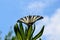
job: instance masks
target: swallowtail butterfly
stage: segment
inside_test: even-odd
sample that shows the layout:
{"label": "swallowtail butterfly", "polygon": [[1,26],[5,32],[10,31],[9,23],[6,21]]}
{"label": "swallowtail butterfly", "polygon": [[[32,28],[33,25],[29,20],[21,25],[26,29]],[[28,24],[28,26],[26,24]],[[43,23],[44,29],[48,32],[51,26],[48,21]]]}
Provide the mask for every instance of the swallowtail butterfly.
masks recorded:
{"label": "swallowtail butterfly", "polygon": [[43,17],[42,16],[32,15],[34,16],[29,15],[29,16],[24,17],[18,20],[19,21],[24,23],[28,25],[32,25],[34,23],[38,20],[43,19]]}

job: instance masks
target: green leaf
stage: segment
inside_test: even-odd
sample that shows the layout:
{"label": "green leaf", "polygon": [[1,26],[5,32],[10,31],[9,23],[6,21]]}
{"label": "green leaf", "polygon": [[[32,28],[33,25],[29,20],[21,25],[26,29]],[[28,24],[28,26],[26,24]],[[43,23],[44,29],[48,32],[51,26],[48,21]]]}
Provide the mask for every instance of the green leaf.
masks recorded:
{"label": "green leaf", "polygon": [[23,27],[22,22],[19,22],[20,30],[21,35],[23,40],[25,40],[24,28]]}
{"label": "green leaf", "polygon": [[35,31],[35,27],[36,27],[34,23],[33,30],[31,36],[31,40],[32,40],[34,31]]}
{"label": "green leaf", "polygon": [[29,28],[25,27],[25,40],[27,36],[28,29]]}
{"label": "green leaf", "polygon": [[17,39],[18,40],[22,40],[22,39],[18,26],[17,22],[15,26],[14,25],[14,29]]}
{"label": "green leaf", "polygon": [[33,31],[32,26],[29,26],[29,28],[27,34],[27,39],[25,40],[30,40],[32,38],[30,38],[32,33],[32,29]]}
{"label": "green leaf", "polygon": [[33,32],[32,35],[34,33],[36,25],[35,27],[35,23],[34,26]]}
{"label": "green leaf", "polygon": [[41,30],[33,39],[34,40],[35,40],[42,36],[44,29],[44,25]]}

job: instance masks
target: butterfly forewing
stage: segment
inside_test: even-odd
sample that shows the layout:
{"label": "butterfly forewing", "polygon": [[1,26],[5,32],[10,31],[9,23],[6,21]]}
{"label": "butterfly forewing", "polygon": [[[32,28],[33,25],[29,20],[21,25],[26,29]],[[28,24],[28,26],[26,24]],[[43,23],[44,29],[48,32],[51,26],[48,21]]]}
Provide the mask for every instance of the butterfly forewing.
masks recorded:
{"label": "butterfly forewing", "polygon": [[33,17],[32,15],[30,21],[32,22],[33,21]]}
{"label": "butterfly forewing", "polygon": [[38,16],[34,16],[33,21],[35,21],[37,17]]}

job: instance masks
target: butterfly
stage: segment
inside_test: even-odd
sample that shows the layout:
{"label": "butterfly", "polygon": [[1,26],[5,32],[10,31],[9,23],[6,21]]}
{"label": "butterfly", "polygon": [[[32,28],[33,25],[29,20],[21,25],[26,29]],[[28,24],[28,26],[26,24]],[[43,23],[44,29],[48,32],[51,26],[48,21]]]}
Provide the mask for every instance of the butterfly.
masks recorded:
{"label": "butterfly", "polygon": [[43,19],[43,17],[38,15],[33,15],[31,16],[30,14],[29,16],[25,16],[25,17],[19,19],[18,21],[19,23],[19,21],[28,25],[32,25],[37,21],[41,19]]}

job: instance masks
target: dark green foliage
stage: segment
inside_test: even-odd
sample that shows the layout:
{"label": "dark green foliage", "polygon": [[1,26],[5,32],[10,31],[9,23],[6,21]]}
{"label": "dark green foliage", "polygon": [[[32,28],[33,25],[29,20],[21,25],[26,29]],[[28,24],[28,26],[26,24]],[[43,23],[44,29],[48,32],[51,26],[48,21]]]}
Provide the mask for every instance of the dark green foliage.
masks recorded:
{"label": "dark green foliage", "polygon": [[[17,22],[14,26],[14,28],[15,36],[12,36],[12,31],[8,31],[10,32],[5,36],[5,40],[37,40],[39,37],[39,40],[42,40],[41,37],[43,33],[44,29],[44,25],[42,28],[40,32],[33,37],[34,32],[36,27],[34,23],[39,20],[44,18],[41,16],[34,16],[36,15],[32,16],[28,15],[30,16],[27,16],[18,20],[17,21]],[[23,23],[27,25],[27,27],[25,27],[21,24]],[[24,28],[25,28],[25,29],[24,30]]]}
{"label": "dark green foliage", "polygon": [[25,30],[22,24],[22,22],[18,21],[20,22],[17,22],[14,26],[14,28],[15,36],[11,37],[12,32],[11,31],[8,33],[9,34],[5,36],[5,40],[37,40],[39,37],[40,39],[39,40],[41,40],[41,37],[43,33],[44,29],[44,25],[42,28],[40,32],[33,37],[33,34],[35,30],[35,26],[36,27],[34,23],[34,25],[30,25],[26,27],[25,26]]}
{"label": "dark green foliage", "polygon": [[42,36],[44,29],[44,25],[42,28],[40,32],[34,37],[33,38],[33,34],[35,30],[35,23],[33,27],[32,25],[25,28],[25,31],[23,25],[22,26],[22,22],[18,22],[18,24],[16,23],[14,27],[14,32],[15,30],[16,37],[13,37],[12,40],[35,40],[39,38],[40,38],[40,40],[42,39],[40,37]]}

